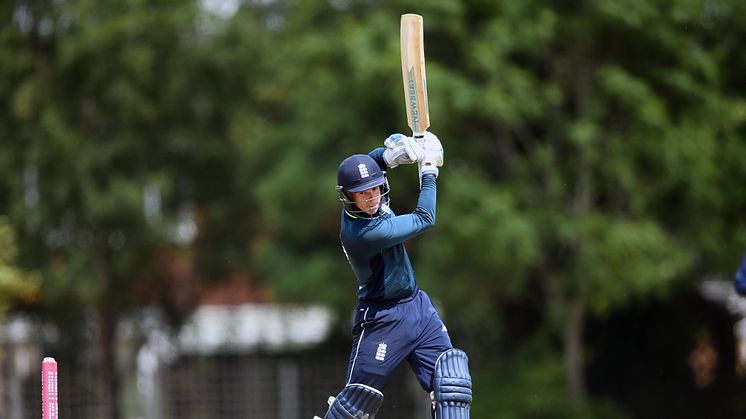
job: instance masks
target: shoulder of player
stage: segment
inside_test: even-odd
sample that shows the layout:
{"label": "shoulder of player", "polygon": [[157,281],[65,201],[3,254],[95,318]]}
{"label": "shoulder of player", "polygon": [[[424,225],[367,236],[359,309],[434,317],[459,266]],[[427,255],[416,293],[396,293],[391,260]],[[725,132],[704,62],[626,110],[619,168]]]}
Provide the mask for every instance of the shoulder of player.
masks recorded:
{"label": "shoulder of player", "polygon": [[364,246],[368,243],[375,242],[385,238],[390,234],[392,218],[388,217],[376,217],[378,218],[366,219],[364,218],[346,222],[340,233],[340,237],[344,245],[352,247],[357,246]]}

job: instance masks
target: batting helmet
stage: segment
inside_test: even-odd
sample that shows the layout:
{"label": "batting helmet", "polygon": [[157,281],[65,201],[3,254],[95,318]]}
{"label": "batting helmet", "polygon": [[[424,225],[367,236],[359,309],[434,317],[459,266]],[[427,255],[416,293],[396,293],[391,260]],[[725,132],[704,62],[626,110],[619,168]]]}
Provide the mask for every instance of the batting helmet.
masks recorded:
{"label": "batting helmet", "polygon": [[339,167],[338,174],[337,190],[344,207],[349,211],[358,212],[351,201],[348,193],[355,192],[360,192],[378,186],[382,187],[381,195],[384,203],[386,203],[389,189],[385,171],[381,169],[374,159],[367,155],[363,154],[357,154],[349,157],[342,161]]}

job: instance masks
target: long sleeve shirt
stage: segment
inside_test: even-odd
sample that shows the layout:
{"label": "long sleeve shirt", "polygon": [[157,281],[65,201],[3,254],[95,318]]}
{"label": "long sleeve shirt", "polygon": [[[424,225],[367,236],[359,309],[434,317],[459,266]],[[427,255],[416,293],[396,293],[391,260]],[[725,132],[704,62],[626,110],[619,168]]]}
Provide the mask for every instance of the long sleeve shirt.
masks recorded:
{"label": "long sleeve shirt", "polygon": [[[404,242],[428,229],[434,225],[436,217],[436,178],[432,176],[423,176],[417,205],[412,213],[397,215],[386,205],[382,204],[376,216],[370,218],[356,216],[343,209],[341,219],[340,237],[343,249],[357,278],[358,286],[357,296],[360,301],[376,303],[384,303],[408,297],[418,288],[409,257],[404,246]],[[386,166],[382,156],[384,149],[380,148],[368,153],[384,171]]]}

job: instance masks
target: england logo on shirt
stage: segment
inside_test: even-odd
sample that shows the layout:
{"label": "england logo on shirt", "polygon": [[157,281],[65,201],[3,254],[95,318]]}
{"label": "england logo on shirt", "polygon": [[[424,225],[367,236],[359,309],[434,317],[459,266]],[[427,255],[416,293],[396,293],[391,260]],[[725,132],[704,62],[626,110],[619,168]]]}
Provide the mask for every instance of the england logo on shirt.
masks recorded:
{"label": "england logo on shirt", "polygon": [[375,359],[380,361],[384,361],[386,353],[387,346],[386,344],[382,342],[383,343],[379,343],[375,358]]}

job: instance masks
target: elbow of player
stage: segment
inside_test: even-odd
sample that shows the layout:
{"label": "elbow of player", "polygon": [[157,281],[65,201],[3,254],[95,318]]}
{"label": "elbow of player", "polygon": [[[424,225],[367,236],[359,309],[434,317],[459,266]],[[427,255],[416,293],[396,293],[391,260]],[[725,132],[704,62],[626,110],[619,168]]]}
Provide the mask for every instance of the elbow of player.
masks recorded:
{"label": "elbow of player", "polygon": [[425,211],[423,211],[418,214],[422,224],[426,229],[429,228],[433,227],[435,225],[436,217],[434,212],[432,213]]}

